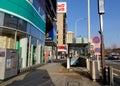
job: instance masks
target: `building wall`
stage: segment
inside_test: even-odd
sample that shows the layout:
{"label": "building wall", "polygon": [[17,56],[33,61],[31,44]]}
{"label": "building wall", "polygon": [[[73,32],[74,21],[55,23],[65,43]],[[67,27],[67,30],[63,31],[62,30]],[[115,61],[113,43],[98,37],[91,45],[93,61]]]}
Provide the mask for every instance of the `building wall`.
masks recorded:
{"label": "building wall", "polygon": [[42,64],[44,59],[43,52],[45,41],[45,24],[46,26],[45,17],[45,11],[40,5],[37,1],[38,0],[31,0],[31,2],[30,2],[27,0],[9,0],[11,1],[4,0],[0,0],[0,36],[0,48],[17,49],[18,53],[18,69],[21,69],[29,67],[34,65],[41,64]]}
{"label": "building wall", "polygon": [[58,45],[58,46],[65,45],[64,43],[63,45],[63,38],[64,40],[63,35],[65,34],[63,30],[65,29],[64,24],[64,14],[62,13],[58,13],[57,16],[57,27],[58,35],[57,33],[58,37],[57,39]]}

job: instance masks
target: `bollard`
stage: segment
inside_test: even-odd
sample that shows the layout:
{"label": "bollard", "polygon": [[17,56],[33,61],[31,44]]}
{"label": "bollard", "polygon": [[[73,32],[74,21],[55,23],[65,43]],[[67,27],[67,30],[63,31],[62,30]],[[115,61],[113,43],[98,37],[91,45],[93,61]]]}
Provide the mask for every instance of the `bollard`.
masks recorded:
{"label": "bollard", "polygon": [[70,69],[70,59],[71,58],[67,57],[67,69]]}
{"label": "bollard", "polygon": [[108,82],[110,86],[114,86],[114,82],[113,75],[113,70],[111,66],[109,66],[108,69]]}

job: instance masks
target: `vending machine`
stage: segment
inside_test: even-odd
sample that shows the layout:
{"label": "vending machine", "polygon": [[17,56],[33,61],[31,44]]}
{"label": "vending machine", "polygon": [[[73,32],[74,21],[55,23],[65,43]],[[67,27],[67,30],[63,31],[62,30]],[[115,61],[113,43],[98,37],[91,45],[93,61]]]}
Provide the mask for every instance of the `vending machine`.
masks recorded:
{"label": "vending machine", "polygon": [[0,79],[3,80],[10,77],[17,75],[18,69],[17,70],[18,64],[18,51],[15,49],[0,49]]}

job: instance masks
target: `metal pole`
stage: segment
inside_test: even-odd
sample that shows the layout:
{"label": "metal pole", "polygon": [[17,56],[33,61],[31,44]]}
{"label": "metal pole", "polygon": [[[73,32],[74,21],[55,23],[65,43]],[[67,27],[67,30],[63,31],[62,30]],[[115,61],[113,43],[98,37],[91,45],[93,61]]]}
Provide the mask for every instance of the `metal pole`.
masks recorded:
{"label": "metal pole", "polygon": [[103,18],[102,14],[98,15],[100,16],[100,29],[101,41],[101,60],[102,72],[103,76],[102,74],[102,77],[105,82],[104,78],[105,80],[105,70],[104,72],[105,66],[105,60],[104,55],[105,57],[104,52],[104,43],[103,30]]}
{"label": "metal pole", "polygon": [[87,33],[88,37],[88,56],[87,69],[90,70],[90,0],[88,0],[88,35]]}
{"label": "metal pole", "polygon": [[88,0],[88,43],[90,43],[90,0]]}

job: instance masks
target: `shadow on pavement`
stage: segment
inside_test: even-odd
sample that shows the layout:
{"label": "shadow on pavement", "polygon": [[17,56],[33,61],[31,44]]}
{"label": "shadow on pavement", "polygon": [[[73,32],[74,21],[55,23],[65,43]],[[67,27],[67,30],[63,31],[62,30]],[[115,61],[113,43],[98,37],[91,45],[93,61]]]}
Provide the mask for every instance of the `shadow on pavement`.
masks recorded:
{"label": "shadow on pavement", "polygon": [[[80,67],[80,64],[72,66],[72,67],[76,68],[75,70],[74,69],[72,71],[73,72],[81,76],[75,76],[75,77],[79,77],[80,78],[80,77],[83,78],[83,80],[89,80],[90,82],[93,82],[93,80],[91,79],[89,72],[83,69],[86,69],[85,66],[82,66],[80,70],[78,67]],[[99,83],[100,84],[100,86],[104,86],[104,84],[103,83],[102,80],[96,80],[96,83]],[[65,68],[67,67],[67,63],[60,64]],[[71,72],[71,71],[68,71],[68,72]],[[78,69],[77,68],[78,68]]]}
{"label": "shadow on pavement", "polygon": [[5,86],[55,86],[51,79],[51,78],[46,70],[42,70],[40,69],[38,70],[33,70],[28,73],[22,80],[18,80],[14,81],[11,83]]}

